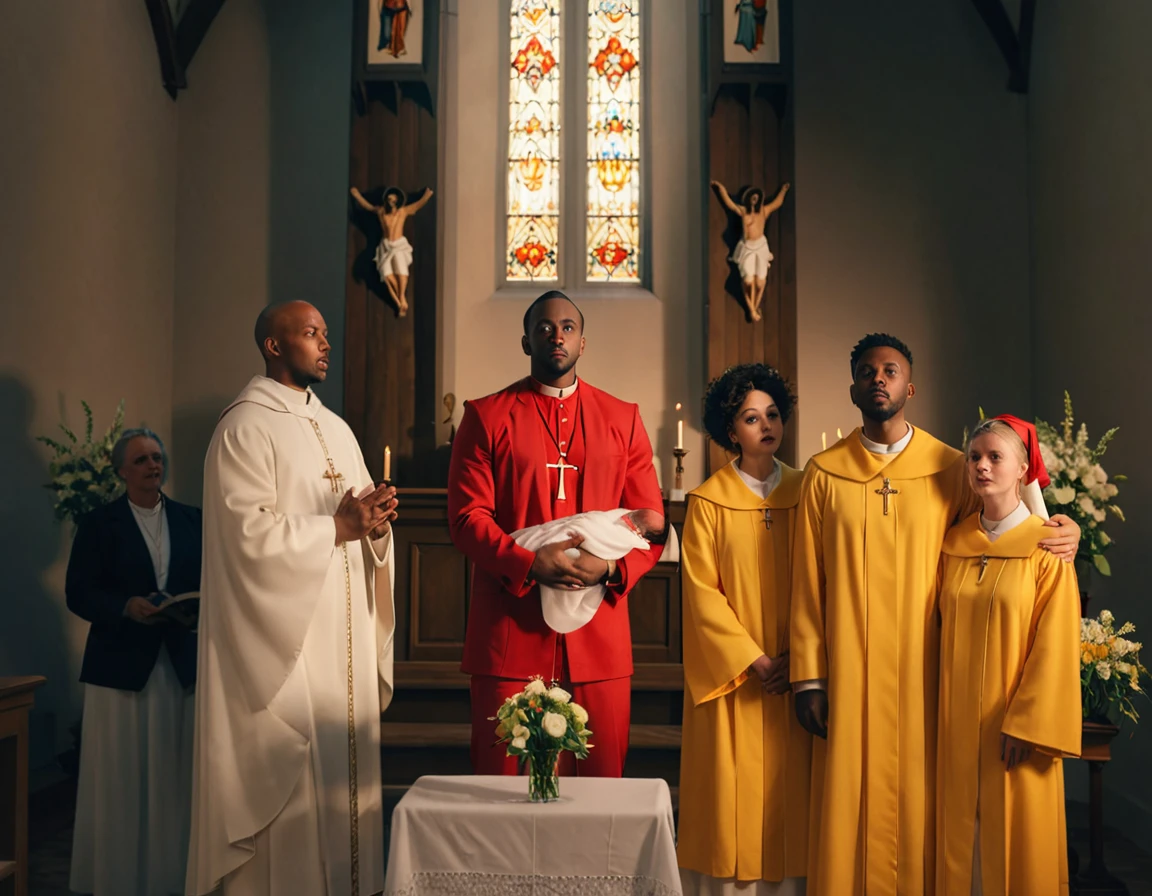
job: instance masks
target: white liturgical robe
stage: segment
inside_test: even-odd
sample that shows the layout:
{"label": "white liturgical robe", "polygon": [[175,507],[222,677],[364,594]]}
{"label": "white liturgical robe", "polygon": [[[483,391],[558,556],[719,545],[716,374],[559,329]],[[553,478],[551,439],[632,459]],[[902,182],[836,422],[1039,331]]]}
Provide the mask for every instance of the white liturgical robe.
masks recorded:
{"label": "white liturgical robe", "polygon": [[394,627],[392,538],[336,546],[333,513],[349,486],[359,492],[373,484],[352,431],[310,391],[300,392],[258,375],[221,416],[207,454],[204,484],[204,543],[196,711],[192,824],[187,893],[206,894],[224,880],[224,893],[295,892],[372,894],[384,888],[379,715],[391,700]]}

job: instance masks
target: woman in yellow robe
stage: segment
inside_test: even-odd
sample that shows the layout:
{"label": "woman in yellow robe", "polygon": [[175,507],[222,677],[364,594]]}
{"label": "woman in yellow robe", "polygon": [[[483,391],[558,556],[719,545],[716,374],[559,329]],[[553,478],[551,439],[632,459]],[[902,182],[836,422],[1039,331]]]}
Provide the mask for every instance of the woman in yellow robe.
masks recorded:
{"label": "woman in yellow robe", "polygon": [[1045,475],[1031,424],[1009,417],[987,420],[972,433],[966,469],[974,491],[983,499],[983,513],[974,513],[951,530],[944,543],[940,574],[941,654],[940,717],[938,757],[936,896],[1052,896],[1069,893],[1062,757],[1079,755],[1081,735],[1079,597],[1074,568],[1038,546],[1045,524],[1020,501],[1020,488]]}
{"label": "woman in yellow robe", "polygon": [[705,400],[704,425],[711,439],[739,456],[689,494],[682,549],[684,703],[679,810],[678,854],[685,896],[783,896],[804,893],[812,739],[795,720],[789,686],[787,639],[793,521],[803,474],[774,459],[795,400],[785,379],[762,363],[733,367],[710,385]]}

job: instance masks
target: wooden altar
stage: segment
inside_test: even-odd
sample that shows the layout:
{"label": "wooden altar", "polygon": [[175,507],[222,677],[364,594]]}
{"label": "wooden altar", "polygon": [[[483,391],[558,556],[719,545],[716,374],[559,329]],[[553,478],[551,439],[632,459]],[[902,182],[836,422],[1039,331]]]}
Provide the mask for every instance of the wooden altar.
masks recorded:
{"label": "wooden altar", "polygon": [[[397,799],[420,774],[469,774],[469,678],[459,671],[468,609],[470,567],[465,557],[452,544],[448,528],[446,491],[442,489],[399,489],[403,521],[395,527],[396,599],[395,696],[381,723],[385,795]],[[678,782],[683,690],[681,658],[681,601],[678,563],[659,563],[628,596],[635,664],[630,749],[625,775],[663,777],[675,788]],[[670,504],[667,511],[679,535],[682,530],[685,504]]]}

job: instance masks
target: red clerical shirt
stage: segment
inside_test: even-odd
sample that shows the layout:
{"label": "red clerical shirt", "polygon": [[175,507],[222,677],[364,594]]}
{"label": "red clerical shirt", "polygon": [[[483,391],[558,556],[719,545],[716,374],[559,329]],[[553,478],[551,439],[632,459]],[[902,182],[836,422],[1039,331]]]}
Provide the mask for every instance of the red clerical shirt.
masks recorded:
{"label": "red clerical shirt", "polygon": [[[538,588],[528,575],[535,555],[515,544],[509,533],[525,527],[590,510],[649,508],[663,513],[662,497],[655,475],[651,447],[637,408],[583,382],[564,390],[549,389],[528,377],[499,392],[467,403],[453,446],[448,489],[449,524],[454,543],[474,564],[462,670],[469,674],[523,679],[550,670],[558,636],[543,621]],[[659,559],[661,548],[655,544],[649,551],[633,551],[617,562],[619,582],[613,584],[592,621],[565,636],[565,654],[573,683],[626,677],[632,673],[631,641],[626,594]],[[562,474],[564,498],[559,498]]]}

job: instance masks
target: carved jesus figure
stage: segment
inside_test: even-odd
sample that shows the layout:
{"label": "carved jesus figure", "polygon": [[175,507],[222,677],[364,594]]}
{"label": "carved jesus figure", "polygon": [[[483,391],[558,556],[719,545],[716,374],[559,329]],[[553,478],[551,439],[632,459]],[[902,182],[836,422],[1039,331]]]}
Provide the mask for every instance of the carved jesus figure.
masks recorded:
{"label": "carved jesus figure", "polygon": [[383,205],[377,206],[367,201],[356,187],[352,187],[350,192],[356,202],[362,209],[376,214],[384,232],[374,258],[381,280],[387,288],[401,317],[406,316],[408,304],[405,296],[413,254],[412,246],[403,234],[404,224],[408,217],[421,209],[432,198],[433,192],[429,187],[425,189],[420,199],[410,205],[406,205],[406,197],[403,191],[396,187],[389,187],[384,192]]}
{"label": "carved jesus figure", "polygon": [[730,259],[738,268],[743,284],[743,301],[751,321],[761,321],[760,309],[763,297],[768,269],[773,258],[765,234],[767,218],[782,206],[785,195],[790,188],[790,183],[783,184],[774,199],[768,205],[763,204],[764,192],[759,188],[748,188],[741,197],[742,205],[734,202],[725,187],[717,181],[712,181],[711,185],[726,208],[742,218],[742,237],[737,243]]}

